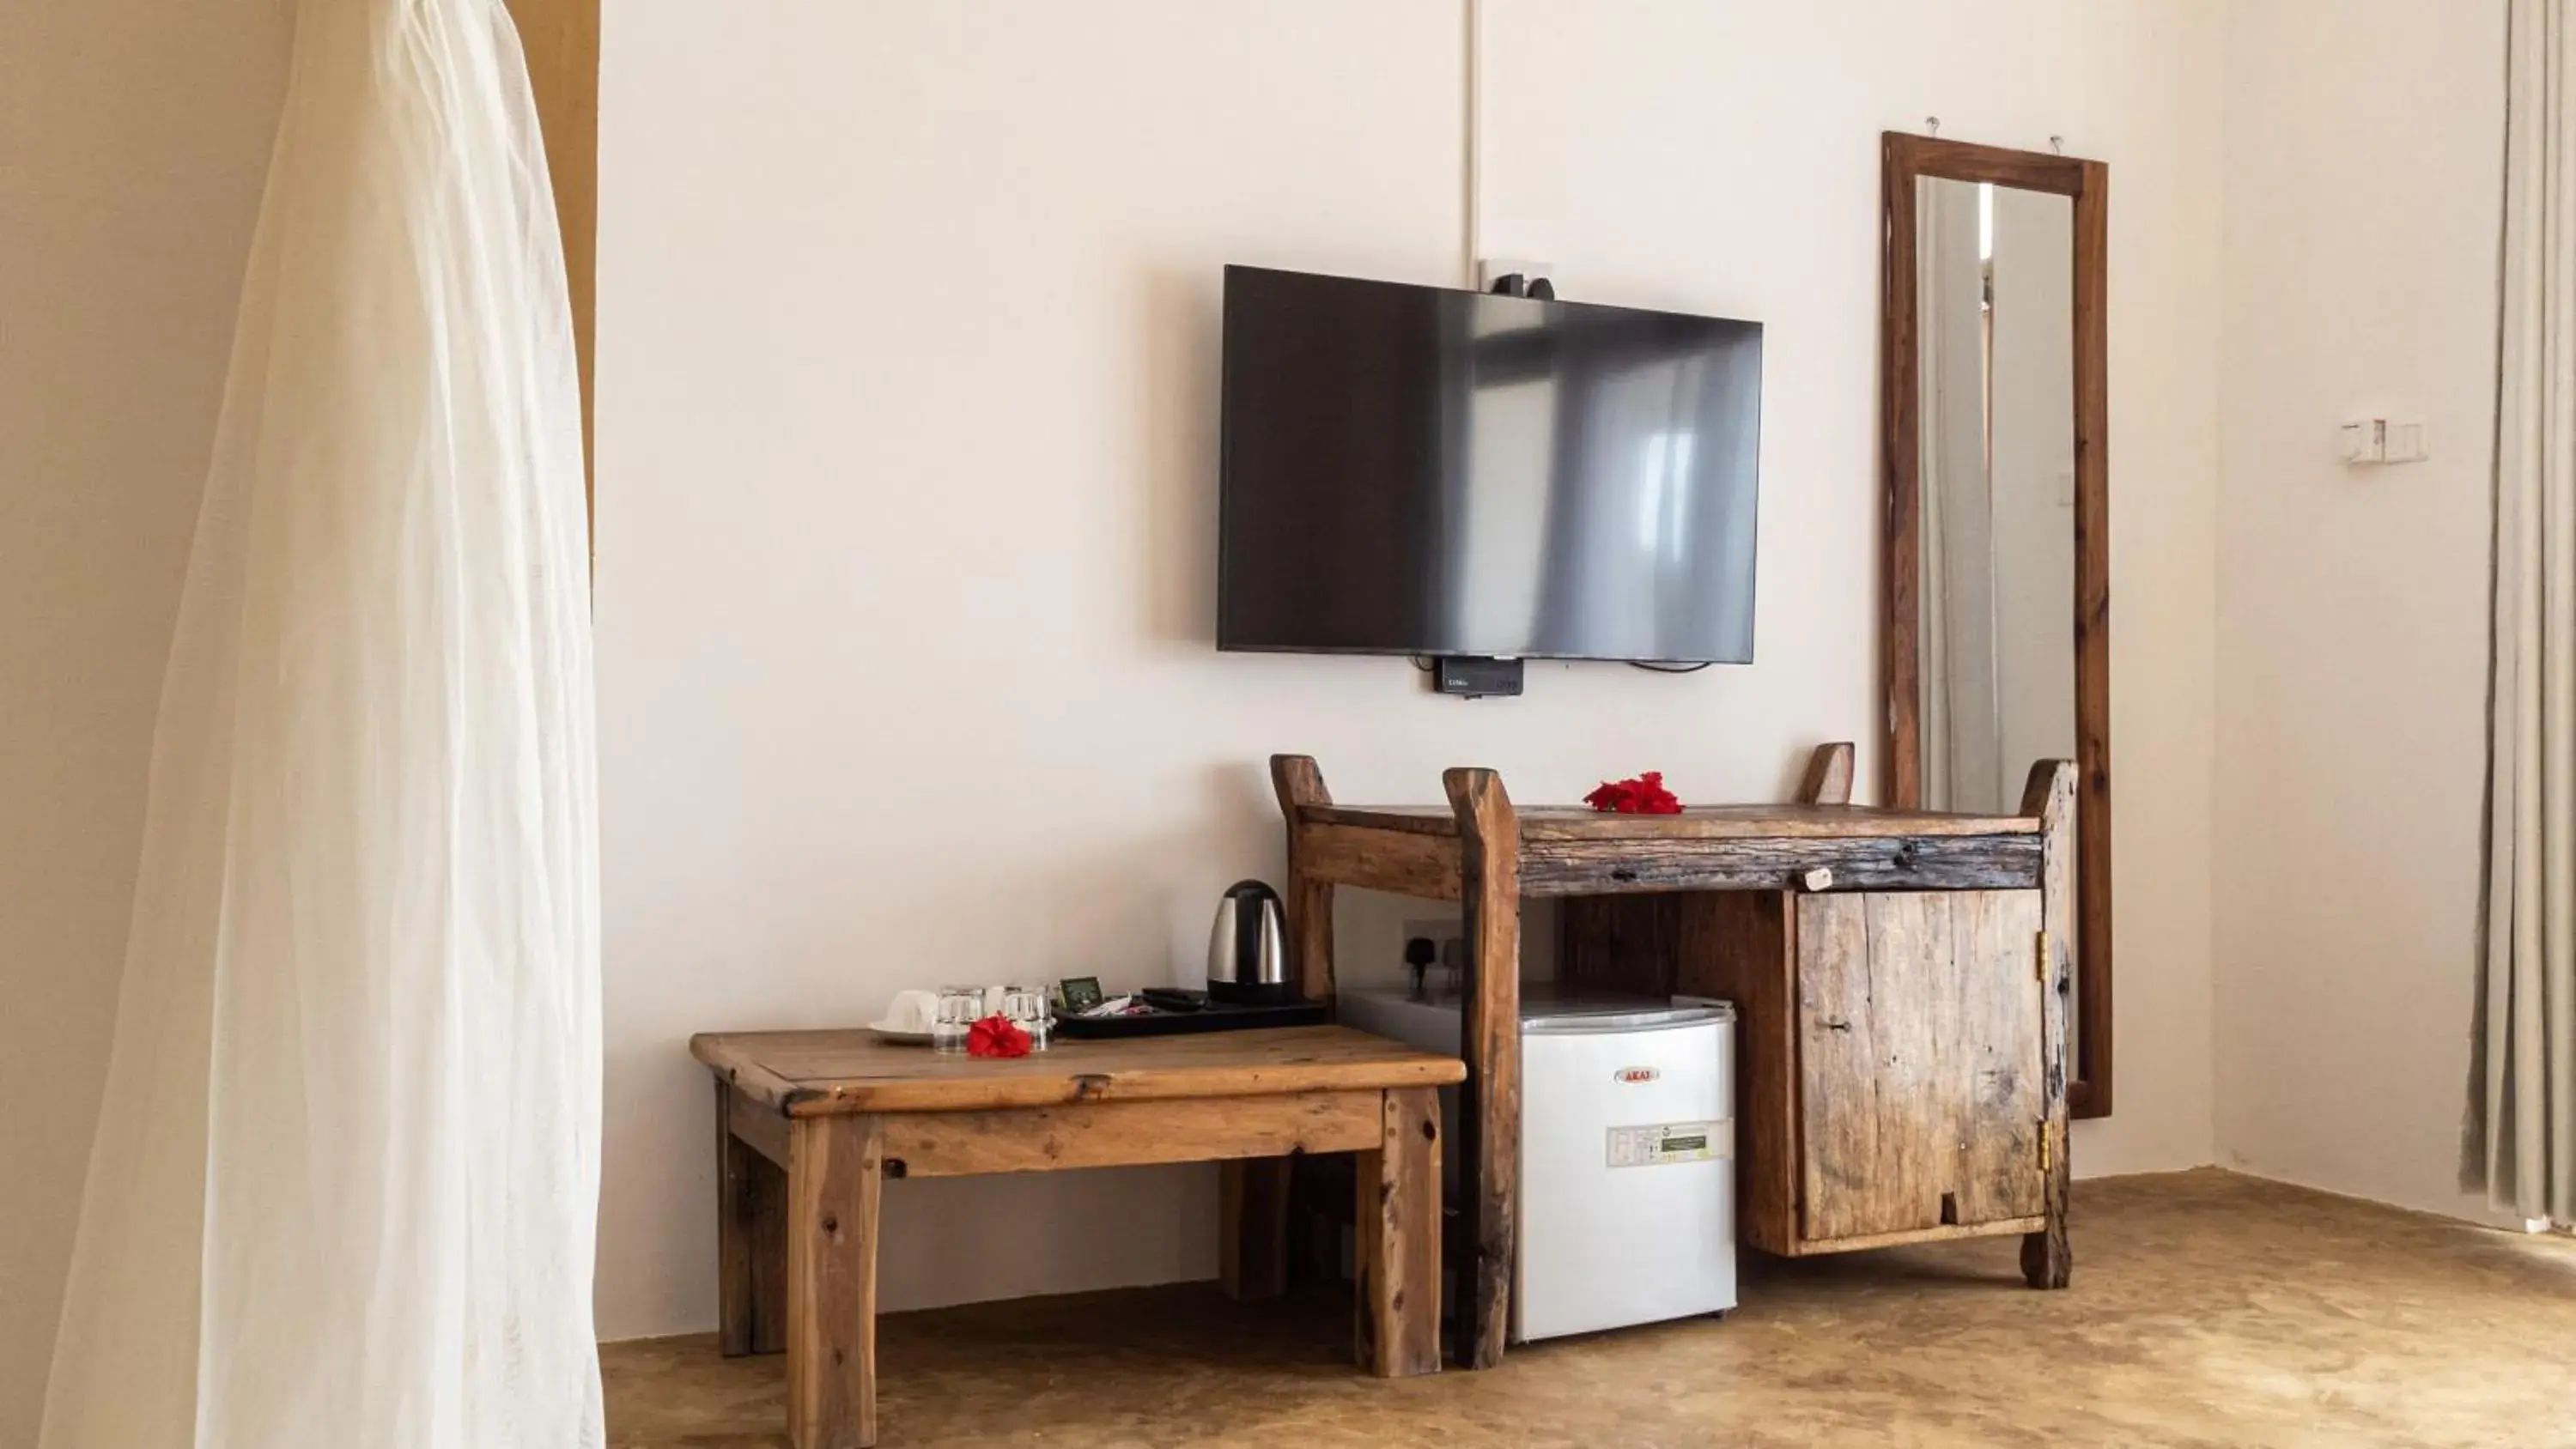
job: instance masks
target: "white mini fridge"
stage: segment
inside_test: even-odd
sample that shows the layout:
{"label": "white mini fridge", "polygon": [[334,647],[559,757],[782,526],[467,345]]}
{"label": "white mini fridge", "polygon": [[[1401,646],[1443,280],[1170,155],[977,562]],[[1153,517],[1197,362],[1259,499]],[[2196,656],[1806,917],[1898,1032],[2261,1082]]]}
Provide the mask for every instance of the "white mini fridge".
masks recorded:
{"label": "white mini fridge", "polygon": [[[1729,1310],[1736,1302],[1732,1007],[1722,1004],[1672,1004],[1641,998],[1555,997],[1532,985],[1522,999],[1522,1129],[1513,1338],[1526,1341]],[[1400,991],[1349,991],[1338,996],[1340,1022],[1452,1055],[1460,1049],[1460,1010],[1455,997],[1418,998]],[[1455,1124],[1456,1093],[1443,1091],[1444,1109]],[[1454,1205],[1455,1163],[1446,1172]]]}

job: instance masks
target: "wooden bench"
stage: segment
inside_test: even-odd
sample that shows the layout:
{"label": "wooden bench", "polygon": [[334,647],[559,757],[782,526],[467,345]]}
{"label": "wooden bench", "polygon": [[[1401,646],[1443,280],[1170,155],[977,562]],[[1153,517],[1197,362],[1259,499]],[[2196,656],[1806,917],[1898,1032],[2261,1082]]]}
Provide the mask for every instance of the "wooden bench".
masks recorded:
{"label": "wooden bench", "polygon": [[[1432,1373],[1440,1366],[1440,1087],[1462,1081],[1464,1064],[1343,1027],[1323,1026],[1092,1043],[1068,1042],[1021,1059],[980,1059],[882,1043],[864,1030],[697,1035],[691,1052],[717,1076],[721,1333],[726,1355],[785,1351],[793,1449],[862,1449],[876,1442],[874,1323],[880,1184],[885,1179],[1254,1159],[1337,1152],[1358,1153],[1360,1363],[1384,1377]],[[1240,1176],[1229,1174],[1229,1216],[1241,1213]]]}

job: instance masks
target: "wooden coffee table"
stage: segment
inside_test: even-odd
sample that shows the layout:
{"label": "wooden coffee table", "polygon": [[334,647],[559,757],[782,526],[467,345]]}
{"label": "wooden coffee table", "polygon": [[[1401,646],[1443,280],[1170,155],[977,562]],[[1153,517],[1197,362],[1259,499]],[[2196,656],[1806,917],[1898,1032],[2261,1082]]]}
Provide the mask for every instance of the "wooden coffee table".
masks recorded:
{"label": "wooden coffee table", "polygon": [[[1301,1153],[1358,1152],[1360,1360],[1386,1378],[1435,1372],[1439,1366],[1440,1117],[1435,1089],[1463,1080],[1464,1063],[1343,1027],[1318,1026],[1108,1042],[1065,1042],[1022,1059],[986,1060],[882,1043],[865,1030],[697,1035],[691,1052],[717,1076],[721,1330],[724,1353],[786,1352],[790,1442],[797,1449],[864,1449],[876,1442],[874,1335],[880,1184],[885,1179],[1273,1158]],[[1245,1184],[1271,1181],[1268,1173],[1229,1175],[1228,1209],[1242,1210]],[[1229,1278],[1249,1250],[1228,1242]],[[1249,1222],[1227,1224],[1229,1234],[1256,1231]]]}

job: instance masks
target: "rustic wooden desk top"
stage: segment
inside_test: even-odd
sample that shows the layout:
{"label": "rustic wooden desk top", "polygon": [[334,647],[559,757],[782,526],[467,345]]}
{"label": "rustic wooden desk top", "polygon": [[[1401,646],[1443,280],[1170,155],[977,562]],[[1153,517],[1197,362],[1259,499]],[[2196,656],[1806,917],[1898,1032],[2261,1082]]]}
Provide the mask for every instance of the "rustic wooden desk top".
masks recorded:
{"label": "rustic wooden desk top", "polygon": [[1160,1100],[1451,1085],[1464,1079],[1464,1062],[1341,1026],[1316,1026],[1212,1033],[1121,1041],[1058,1041],[1050,1050],[1015,1059],[984,1059],[885,1043],[866,1030],[700,1034],[690,1042],[693,1055],[752,1099],[795,1118],[873,1112],[927,1112],[1049,1106],[1073,1102]]}
{"label": "rustic wooden desk top", "polygon": [[[1992,816],[1847,805],[1747,804],[1687,807],[1679,816],[1598,812],[1584,806],[1521,806],[1515,811],[1523,840],[1690,840],[1703,839],[1944,837],[2037,834],[2041,824],[2035,816]],[[1415,834],[1455,836],[1458,828],[1454,808],[1447,805],[1397,806],[1303,806],[1305,821]]]}

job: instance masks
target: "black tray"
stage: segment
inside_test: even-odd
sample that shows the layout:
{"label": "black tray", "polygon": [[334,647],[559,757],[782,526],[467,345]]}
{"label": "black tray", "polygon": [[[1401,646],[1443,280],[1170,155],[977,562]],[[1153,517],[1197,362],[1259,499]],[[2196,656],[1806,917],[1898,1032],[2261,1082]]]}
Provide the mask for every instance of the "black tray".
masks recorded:
{"label": "black tray", "polygon": [[1053,1035],[1064,1039],[1112,1040],[1261,1028],[1319,1025],[1329,1022],[1329,1011],[1325,1003],[1302,1001],[1275,1005],[1242,1005],[1214,1002],[1192,1011],[1155,1010],[1150,1013],[1096,1018],[1060,1016],[1052,1024]]}

